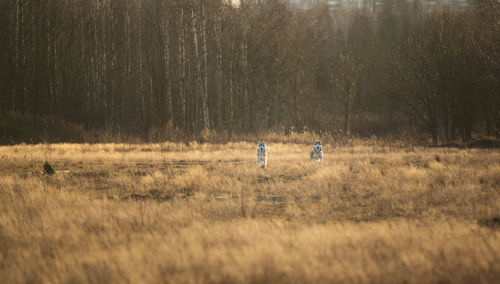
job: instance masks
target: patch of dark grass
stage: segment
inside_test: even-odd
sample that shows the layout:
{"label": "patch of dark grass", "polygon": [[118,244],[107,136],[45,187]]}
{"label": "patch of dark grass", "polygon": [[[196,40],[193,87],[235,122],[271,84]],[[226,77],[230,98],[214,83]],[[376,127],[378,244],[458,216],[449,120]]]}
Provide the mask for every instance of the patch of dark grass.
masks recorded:
{"label": "patch of dark grass", "polygon": [[481,226],[490,228],[495,229],[500,229],[500,216],[494,216],[494,217],[479,219],[477,223]]}
{"label": "patch of dark grass", "polygon": [[56,173],[55,169],[54,168],[50,163],[46,161],[43,166],[44,172],[45,174],[52,175]]}

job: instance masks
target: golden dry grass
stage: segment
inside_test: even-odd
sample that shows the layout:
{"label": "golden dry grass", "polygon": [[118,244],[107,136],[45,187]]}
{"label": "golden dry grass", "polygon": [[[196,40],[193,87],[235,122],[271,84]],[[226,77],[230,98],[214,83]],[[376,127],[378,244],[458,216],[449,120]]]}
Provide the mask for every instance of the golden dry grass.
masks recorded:
{"label": "golden dry grass", "polygon": [[[38,282],[43,283],[163,283],[254,283],[409,282],[497,282],[500,278],[500,231],[495,222],[477,223],[500,215],[500,152],[492,150],[411,148],[378,145],[324,146],[325,160],[322,166],[308,162],[309,145],[288,143],[268,144],[269,164],[265,170],[255,165],[256,149],[253,143],[238,142],[224,145],[167,143],[147,145],[109,144],[84,145],[70,144],[0,147],[0,283]],[[58,172],[52,176],[42,174],[42,165],[47,159]]]}

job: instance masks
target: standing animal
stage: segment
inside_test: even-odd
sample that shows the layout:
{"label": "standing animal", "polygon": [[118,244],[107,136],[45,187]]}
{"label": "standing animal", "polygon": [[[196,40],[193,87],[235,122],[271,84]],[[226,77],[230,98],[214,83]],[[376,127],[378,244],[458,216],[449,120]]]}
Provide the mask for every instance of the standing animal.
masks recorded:
{"label": "standing animal", "polygon": [[322,163],[323,157],[323,155],[321,141],[317,140],[319,141],[315,141],[314,144],[313,150],[310,154],[310,158],[312,162],[316,161]]}
{"label": "standing animal", "polygon": [[257,165],[262,167],[266,167],[267,165],[267,151],[266,146],[264,141],[258,141],[257,152]]}

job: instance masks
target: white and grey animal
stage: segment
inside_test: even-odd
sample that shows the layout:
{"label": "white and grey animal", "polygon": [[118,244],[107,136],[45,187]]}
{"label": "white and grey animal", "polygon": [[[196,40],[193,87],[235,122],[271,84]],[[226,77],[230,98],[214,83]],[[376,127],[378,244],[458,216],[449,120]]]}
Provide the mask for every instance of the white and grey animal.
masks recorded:
{"label": "white and grey animal", "polygon": [[264,141],[258,141],[257,152],[257,165],[262,167],[266,167],[267,165],[267,151],[266,146]]}
{"label": "white and grey animal", "polygon": [[323,155],[321,141],[315,141],[313,150],[310,154],[310,158],[312,162],[316,161],[321,163],[323,159]]}

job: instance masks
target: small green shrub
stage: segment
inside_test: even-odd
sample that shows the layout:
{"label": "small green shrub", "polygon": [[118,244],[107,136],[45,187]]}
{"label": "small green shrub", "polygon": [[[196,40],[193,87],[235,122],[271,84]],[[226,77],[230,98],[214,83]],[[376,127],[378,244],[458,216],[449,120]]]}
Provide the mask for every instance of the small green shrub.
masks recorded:
{"label": "small green shrub", "polygon": [[43,166],[44,170],[44,173],[50,175],[51,175],[55,174],[55,170],[53,166],[48,162],[46,161]]}

